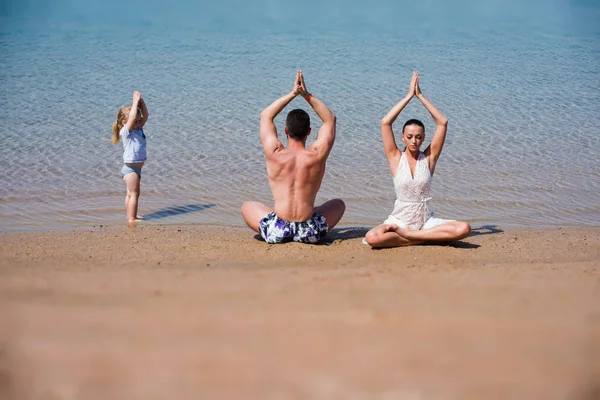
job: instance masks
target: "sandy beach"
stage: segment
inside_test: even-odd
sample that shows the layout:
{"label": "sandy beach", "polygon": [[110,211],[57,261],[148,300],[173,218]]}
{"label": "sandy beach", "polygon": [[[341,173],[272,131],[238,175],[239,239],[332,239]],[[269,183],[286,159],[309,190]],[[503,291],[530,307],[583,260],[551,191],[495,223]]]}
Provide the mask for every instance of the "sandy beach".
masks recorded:
{"label": "sandy beach", "polygon": [[81,231],[0,234],[0,399],[195,399],[199,398],[252,399],[594,399],[600,395],[600,229],[475,229],[467,239],[450,245],[374,250],[361,243],[364,228],[342,227],[333,232],[327,245],[266,245],[248,231],[213,227],[139,227],[135,228],[99,228]]}

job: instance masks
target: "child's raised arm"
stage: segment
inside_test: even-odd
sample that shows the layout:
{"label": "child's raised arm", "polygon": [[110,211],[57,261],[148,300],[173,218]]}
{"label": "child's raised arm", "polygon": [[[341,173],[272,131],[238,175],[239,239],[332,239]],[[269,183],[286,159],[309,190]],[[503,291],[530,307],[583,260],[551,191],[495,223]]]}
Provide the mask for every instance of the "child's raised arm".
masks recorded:
{"label": "child's raised arm", "polygon": [[140,95],[140,100],[139,104],[141,108],[141,113],[142,113],[140,122],[140,126],[143,127],[147,121],[149,116],[147,107],[144,99]]}
{"label": "child's raised arm", "polygon": [[131,108],[129,114],[128,119],[125,125],[130,132],[133,129],[135,124],[138,117],[138,107],[140,103],[141,97],[141,93],[138,91],[134,91],[133,94],[133,98]]}

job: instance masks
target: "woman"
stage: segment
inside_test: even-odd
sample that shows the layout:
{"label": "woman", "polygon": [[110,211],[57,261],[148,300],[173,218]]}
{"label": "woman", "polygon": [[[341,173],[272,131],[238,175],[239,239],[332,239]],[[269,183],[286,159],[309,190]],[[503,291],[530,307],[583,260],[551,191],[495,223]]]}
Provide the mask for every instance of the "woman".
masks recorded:
{"label": "woman", "polygon": [[[366,235],[366,241],[373,247],[393,247],[414,245],[429,242],[446,242],[461,239],[470,233],[470,226],[467,222],[436,218],[428,206],[429,194],[432,177],[445,140],[448,120],[431,102],[424,97],[419,87],[419,73],[414,71],[408,93],[405,98],[393,107],[382,121],[382,138],[385,152],[393,177],[397,199],[392,214],[380,225],[370,230]],[[392,128],[393,123],[404,108],[415,95],[436,121],[436,129],[430,145],[423,152],[419,150],[425,139],[424,125],[420,120],[411,119],[404,124],[402,138],[406,148],[402,152],[396,145]]]}

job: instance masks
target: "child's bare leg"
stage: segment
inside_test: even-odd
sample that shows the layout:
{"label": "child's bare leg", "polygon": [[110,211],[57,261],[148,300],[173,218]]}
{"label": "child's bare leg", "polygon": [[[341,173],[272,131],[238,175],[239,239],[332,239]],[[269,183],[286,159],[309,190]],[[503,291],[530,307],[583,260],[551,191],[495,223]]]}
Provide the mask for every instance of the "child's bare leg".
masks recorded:
{"label": "child's bare leg", "polygon": [[469,234],[471,229],[469,223],[462,221],[452,221],[435,227],[416,231],[406,230],[402,230],[401,234],[410,241],[433,242],[448,242],[465,238]]}
{"label": "child's bare leg", "polygon": [[365,236],[367,243],[373,247],[380,248],[385,248],[407,246],[424,243],[421,241],[408,239],[404,234],[405,229],[400,228],[396,225],[390,224],[383,224],[371,229]]}
{"label": "child's bare leg", "polygon": [[138,202],[140,191],[140,178],[138,174],[133,172],[124,176],[124,180],[126,184],[127,190],[127,194],[125,200],[125,204],[128,220],[128,222],[136,222],[140,220],[137,216],[138,206]]}

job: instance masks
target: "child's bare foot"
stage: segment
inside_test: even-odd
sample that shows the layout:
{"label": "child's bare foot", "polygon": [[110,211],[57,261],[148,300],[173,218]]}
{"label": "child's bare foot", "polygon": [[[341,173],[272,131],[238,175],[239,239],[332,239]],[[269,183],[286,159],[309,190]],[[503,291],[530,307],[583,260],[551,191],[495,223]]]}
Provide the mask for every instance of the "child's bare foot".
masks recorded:
{"label": "child's bare foot", "polygon": [[145,218],[142,216],[137,215],[136,218],[138,220],[142,220]]}
{"label": "child's bare foot", "polygon": [[132,219],[128,219],[128,223],[136,223],[142,221],[142,219],[138,217],[139,218]]}

